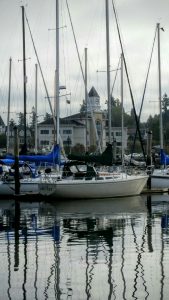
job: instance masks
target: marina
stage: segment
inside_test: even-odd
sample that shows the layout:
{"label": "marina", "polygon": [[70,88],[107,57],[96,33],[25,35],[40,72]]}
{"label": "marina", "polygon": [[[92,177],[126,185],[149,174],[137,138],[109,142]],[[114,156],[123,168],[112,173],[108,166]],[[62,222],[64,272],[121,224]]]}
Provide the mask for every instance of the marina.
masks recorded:
{"label": "marina", "polygon": [[144,195],[123,198],[82,200],[65,200],[52,202],[42,201],[29,202],[21,199],[13,200],[0,200],[0,278],[1,282],[0,293],[2,299],[114,299],[167,299],[169,274],[168,264],[169,260],[169,245],[168,241],[169,225],[169,194]]}
{"label": "marina", "polygon": [[[164,28],[169,26],[167,12],[169,7],[160,5],[161,10],[152,2],[150,10],[148,2],[133,4],[111,1],[70,1],[50,0],[46,2],[41,0],[23,2],[5,0],[1,5],[1,34],[2,40],[0,97],[1,101],[0,124],[0,300],[45,300],[49,299],[66,300],[144,300],[168,300],[169,267],[169,154],[169,104],[167,74],[167,39]],[[152,46],[149,61],[147,59],[149,41]],[[144,13],[152,11],[153,20]],[[153,27],[156,22],[155,31],[152,45]],[[9,59],[8,73],[6,67]]]}

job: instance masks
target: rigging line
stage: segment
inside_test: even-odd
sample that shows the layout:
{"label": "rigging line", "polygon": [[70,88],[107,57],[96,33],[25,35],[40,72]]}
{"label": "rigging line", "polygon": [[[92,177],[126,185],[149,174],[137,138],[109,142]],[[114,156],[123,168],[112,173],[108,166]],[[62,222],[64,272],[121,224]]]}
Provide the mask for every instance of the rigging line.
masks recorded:
{"label": "rigging line", "polygon": [[120,67],[121,56],[120,56],[118,64],[115,75],[114,81],[112,87],[111,96],[112,96],[115,84],[117,77],[118,71]]}
{"label": "rigging line", "polygon": [[134,99],[132,91],[130,82],[129,77],[126,61],[123,48],[121,37],[119,26],[117,18],[117,15],[114,3],[114,1],[112,0],[112,4],[115,17],[116,24],[119,38],[121,49],[123,57],[125,69],[126,74],[129,87],[130,94],[132,102],[135,119],[136,125],[137,132],[138,131],[140,143],[142,151],[144,158],[145,162],[146,161],[145,152],[142,141],[141,134],[139,126],[139,120],[137,116],[135,106]]}
{"label": "rigging line", "polygon": [[[151,51],[150,59],[147,72],[145,84],[144,88],[143,93],[141,104],[139,115],[139,122],[140,120],[142,111],[145,95],[145,94],[147,86],[149,74],[152,60],[153,53],[154,49],[155,43],[157,32],[157,28],[156,26],[155,33],[153,41],[153,45]],[[137,133],[137,129],[136,127],[135,138],[134,136],[134,141],[132,149],[131,158],[132,160],[132,154],[134,151],[136,141]]]}
{"label": "rigging line", "polygon": [[141,105],[139,116],[139,120],[140,119],[143,105],[145,95],[148,79],[148,78],[150,70],[151,63],[153,54],[154,48],[156,37],[157,32],[157,28],[156,26],[155,34],[153,42],[153,44],[151,52],[149,64],[147,74],[144,88],[142,100]]}
{"label": "rigging line", "polygon": [[[66,2],[69,18],[70,21],[73,34],[76,47],[77,52],[80,65],[80,68],[81,70],[84,83],[85,85],[85,78],[83,69],[81,61],[79,52],[76,38],[74,30],[71,16],[69,7],[68,2],[67,0],[66,1]],[[96,136],[96,139],[98,143],[98,146],[100,153],[102,152],[101,149],[100,141],[97,130],[96,125],[96,124],[92,108],[91,109],[91,114],[93,122],[93,124]],[[90,102],[89,100],[89,105],[91,105]],[[87,103],[86,104],[87,106]]]}
{"label": "rigging line", "polygon": [[42,69],[39,59],[35,45],[32,33],[30,27],[28,19],[26,15],[26,14],[25,12],[25,16],[27,23],[31,38],[33,45],[33,46],[35,53],[38,63],[38,64],[42,78],[44,85],[47,97],[51,112],[53,120],[54,125],[54,129],[56,132],[55,119],[54,114],[50,99],[46,84],[42,70]]}
{"label": "rigging line", "polygon": [[68,1],[66,0],[66,3],[68,11],[69,18],[71,25],[72,30],[74,39],[77,52],[79,61],[82,74],[83,80],[85,83],[85,78],[83,70],[81,61],[78,47],[76,38],[73,26],[72,19],[70,13],[69,4],[68,6]]}

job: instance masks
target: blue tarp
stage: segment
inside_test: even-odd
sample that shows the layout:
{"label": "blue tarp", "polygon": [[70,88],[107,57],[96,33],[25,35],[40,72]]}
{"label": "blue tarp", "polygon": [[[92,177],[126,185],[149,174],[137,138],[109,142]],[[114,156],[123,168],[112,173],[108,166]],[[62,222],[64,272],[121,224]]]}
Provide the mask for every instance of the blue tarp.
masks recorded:
{"label": "blue tarp", "polygon": [[[59,164],[60,156],[60,149],[59,145],[55,145],[50,153],[46,155],[19,155],[19,160],[23,161],[32,162],[36,163],[36,164],[44,162],[54,163],[55,164]],[[6,159],[14,159],[14,157],[12,156],[6,156]]]}
{"label": "blue tarp", "polygon": [[[0,163],[3,164],[11,166],[12,165],[15,163],[15,159],[11,158],[13,159],[7,158],[3,159],[0,159]],[[19,164],[22,165],[24,164],[24,161],[19,161]]]}
{"label": "blue tarp", "polygon": [[162,148],[160,151],[160,164],[163,165],[169,165],[169,155],[166,154]]}

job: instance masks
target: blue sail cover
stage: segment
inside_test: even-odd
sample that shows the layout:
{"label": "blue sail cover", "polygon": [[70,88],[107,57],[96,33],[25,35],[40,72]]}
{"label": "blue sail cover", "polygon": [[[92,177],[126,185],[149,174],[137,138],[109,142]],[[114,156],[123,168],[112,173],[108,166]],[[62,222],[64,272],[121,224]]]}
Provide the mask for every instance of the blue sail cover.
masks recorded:
{"label": "blue sail cover", "polygon": [[[15,159],[13,158],[3,158],[5,159],[0,159],[0,164],[4,164],[5,165],[10,166],[15,163]],[[23,165],[25,163],[23,161],[19,161],[19,165]]]}
{"label": "blue sail cover", "polygon": [[[54,145],[53,149],[50,154],[44,155],[19,155],[19,160],[30,162],[35,162],[33,163],[39,164],[44,162],[49,163],[60,164],[60,149],[59,145]],[[9,156],[6,158],[12,158],[14,157]]]}
{"label": "blue sail cover", "polygon": [[169,155],[165,154],[164,150],[162,148],[160,151],[160,164],[163,165],[169,165]]}

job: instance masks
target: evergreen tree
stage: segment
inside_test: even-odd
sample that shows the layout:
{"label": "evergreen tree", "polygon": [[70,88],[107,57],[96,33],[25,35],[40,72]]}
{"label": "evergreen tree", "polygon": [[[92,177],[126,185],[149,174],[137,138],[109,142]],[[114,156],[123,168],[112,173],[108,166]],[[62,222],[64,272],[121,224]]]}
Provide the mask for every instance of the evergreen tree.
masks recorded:
{"label": "evergreen tree", "polygon": [[150,115],[147,121],[147,128],[152,131],[152,136],[154,145],[155,144],[159,144],[160,139],[159,134],[159,115],[156,115],[153,117]]}
{"label": "evergreen tree", "polygon": [[169,98],[166,93],[165,93],[162,100],[162,109],[164,113],[167,113],[169,110]]}
{"label": "evergreen tree", "polygon": [[18,121],[18,126],[23,127],[24,125],[24,115],[21,111],[19,114]]}
{"label": "evergreen tree", "polygon": [[16,126],[16,121],[15,123],[14,119],[11,119],[9,122],[9,127],[10,131],[12,131],[14,126]]}
{"label": "evergreen tree", "polygon": [[52,115],[48,113],[46,113],[44,117],[44,121],[50,120],[52,117]]}

